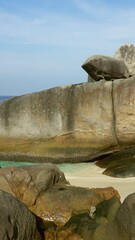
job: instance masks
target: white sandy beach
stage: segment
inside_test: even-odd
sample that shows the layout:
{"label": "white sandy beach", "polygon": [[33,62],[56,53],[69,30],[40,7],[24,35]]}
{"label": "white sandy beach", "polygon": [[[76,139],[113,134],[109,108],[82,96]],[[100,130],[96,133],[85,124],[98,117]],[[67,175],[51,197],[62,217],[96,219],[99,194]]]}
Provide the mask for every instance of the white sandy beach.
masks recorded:
{"label": "white sandy beach", "polygon": [[135,192],[135,177],[127,178],[116,178],[107,176],[102,174],[102,172],[105,170],[98,167],[93,163],[80,163],[78,164],[66,164],[66,166],[65,168],[65,164],[63,164],[59,165],[60,169],[65,173],[66,178],[72,185],[84,187],[95,188],[101,187],[102,188],[111,186],[115,188],[119,193],[121,197],[121,201],[123,201],[128,194]]}

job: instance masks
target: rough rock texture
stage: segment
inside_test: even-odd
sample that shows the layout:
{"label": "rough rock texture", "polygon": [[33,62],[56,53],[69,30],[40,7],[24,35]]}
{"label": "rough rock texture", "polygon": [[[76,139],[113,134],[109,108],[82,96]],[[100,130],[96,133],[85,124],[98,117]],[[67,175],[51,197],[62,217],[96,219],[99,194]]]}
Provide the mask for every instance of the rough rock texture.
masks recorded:
{"label": "rough rock texture", "polygon": [[91,206],[95,206],[102,201],[110,198],[115,196],[119,199],[119,195],[117,191],[110,187],[103,189],[92,189],[70,186],[65,179],[64,174],[57,168],[51,164],[49,164],[49,168],[46,164],[46,171],[45,169],[45,165],[35,166],[36,167],[10,168],[0,168],[0,188],[5,191],[8,191],[26,204],[30,209],[30,210],[44,221],[47,222],[53,222],[55,225],[60,226],[64,225],[73,215],[78,214],[84,212],[89,212]]}
{"label": "rough rock texture", "polygon": [[134,225],[135,221],[135,193],[130,195],[126,198],[121,205],[118,199],[114,197],[108,200],[103,201],[98,204],[92,217],[87,213],[82,213],[74,216],[62,227],[56,231],[52,231],[48,228],[46,232],[46,240],[53,240],[54,238],[57,240],[99,240],[135,240],[135,229]]}
{"label": "rough rock texture", "polygon": [[82,66],[83,69],[96,81],[98,81],[102,79],[109,80],[113,80],[123,78],[128,78],[129,76],[129,72],[127,67],[123,61],[122,60],[118,60],[114,58],[106,56],[98,55],[94,55],[86,60]]}
{"label": "rough rock texture", "polygon": [[94,207],[99,203],[104,200],[110,199],[114,196],[116,196],[119,200],[119,196],[117,191],[110,187],[103,189],[90,189],[78,187],[70,186],[66,186],[62,184],[56,184],[56,185],[50,188],[45,192],[38,198],[35,205],[31,208],[30,208],[34,213],[40,217],[45,221],[52,221],[59,227],[64,225],[72,216],[85,212],[90,213],[90,209]]}
{"label": "rough rock texture", "polygon": [[0,107],[0,155],[2,159],[9,160],[14,159],[12,160],[51,162],[74,162],[87,161],[95,158],[101,155],[104,155],[134,144],[135,142],[135,126],[134,124],[135,110],[134,106],[135,102],[135,76],[128,79],[122,79],[114,81],[104,81],[68,86],[64,88],[56,88],[45,91],[11,99],[2,103]]}
{"label": "rough rock texture", "polygon": [[37,199],[40,195],[41,193],[46,191],[46,190],[54,185],[59,182],[66,184],[68,183],[65,178],[64,173],[57,168],[57,166],[47,163],[49,164],[45,164],[37,166],[22,167],[17,167],[1,168],[0,171],[0,187],[1,189],[10,193],[17,197],[17,198],[25,203],[29,207],[34,205]]}
{"label": "rough rock texture", "polygon": [[79,239],[88,240],[93,239],[93,236],[96,231],[97,227],[101,225],[101,226],[109,222],[113,222],[115,218],[117,211],[120,206],[120,203],[118,199],[114,197],[110,199],[102,201],[102,202],[97,205],[94,213],[92,217],[88,213],[84,213],[73,216],[61,229],[59,229],[56,236],[57,236],[56,240],[63,239]]}
{"label": "rough rock texture", "polygon": [[127,66],[129,70],[129,75],[131,76],[135,75],[135,46],[132,44],[124,44],[126,45],[122,45],[116,52],[114,56],[114,58],[118,59],[119,60],[123,60]]}
{"label": "rough rock texture", "polygon": [[116,81],[114,85],[113,86],[113,96],[114,106],[115,126],[115,130],[119,144],[131,144],[131,145],[135,143],[135,123],[134,125],[135,116],[135,75],[127,80],[122,80]]}
{"label": "rough rock texture", "polygon": [[0,191],[0,239],[3,240],[15,239],[16,240],[39,240],[43,239],[40,234],[37,228],[37,225],[35,217],[28,209],[25,205],[10,194],[5,192]]}
{"label": "rough rock texture", "polygon": [[[100,155],[101,150],[106,149],[110,152],[110,147],[117,145],[114,129],[113,103],[112,100],[112,82],[102,81],[104,82],[93,83],[92,87],[90,83],[56,88],[41,92],[27,95],[11,99],[2,103],[0,107],[0,155],[2,159],[15,159],[29,161],[31,159],[39,161],[53,161],[59,162],[70,161],[74,162],[88,160]],[[53,160],[53,155],[55,159]]]}
{"label": "rough rock texture", "polygon": [[124,201],[119,208],[116,214],[116,216],[113,222],[109,222],[105,224],[102,224],[98,227],[97,228],[92,239],[93,240],[128,240],[135,239],[135,229],[134,225],[135,221],[135,193],[130,195],[124,200]]}
{"label": "rough rock texture", "polygon": [[131,194],[125,199],[123,203],[118,210],[116,216],[116,222],[118,226],[118,231],[120,236],[121,234],[121,239],[124,240],[128,240],[135,239],[135,193]]}

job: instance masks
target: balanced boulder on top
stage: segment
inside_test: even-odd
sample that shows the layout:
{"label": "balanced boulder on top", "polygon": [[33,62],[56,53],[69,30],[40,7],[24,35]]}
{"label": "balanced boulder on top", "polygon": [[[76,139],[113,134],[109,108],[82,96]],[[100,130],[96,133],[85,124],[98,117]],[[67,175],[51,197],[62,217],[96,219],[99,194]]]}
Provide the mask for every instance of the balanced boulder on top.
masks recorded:
{"label": "balanced boulder on top", "polygon": [[112,80],[124,78],[128,78],[129,76],[129,72],[128,68],[124,62],[125,61],[120,60],[107,56],[98,55],[94,55],[86,60],[82,66],[83,69],[96,81],[103,79],[108,80],[106,81]]}

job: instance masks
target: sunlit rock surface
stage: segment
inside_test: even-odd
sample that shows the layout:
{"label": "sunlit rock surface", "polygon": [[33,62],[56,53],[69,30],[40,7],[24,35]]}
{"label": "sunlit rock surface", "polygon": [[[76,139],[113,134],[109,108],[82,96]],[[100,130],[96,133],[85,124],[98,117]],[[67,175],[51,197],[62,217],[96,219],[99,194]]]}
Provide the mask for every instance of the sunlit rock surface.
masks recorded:
{"label": "sunlit rock surface", "polygon": [[134,106],[135,98],[135,77],[124,80],[108,81],[110,82],[102,81],[91,83],[86,83],[82,84],[56,88],[11,99],[4,102],[0,105],[0,153],[1,159],[10,159],[28,161],[39,161],[43,162],[47,161],[58,162],[78,162],[91,160],[101,155],[113,152],[134,144],[135,140],[135,127],[134,122],[135,110]]}

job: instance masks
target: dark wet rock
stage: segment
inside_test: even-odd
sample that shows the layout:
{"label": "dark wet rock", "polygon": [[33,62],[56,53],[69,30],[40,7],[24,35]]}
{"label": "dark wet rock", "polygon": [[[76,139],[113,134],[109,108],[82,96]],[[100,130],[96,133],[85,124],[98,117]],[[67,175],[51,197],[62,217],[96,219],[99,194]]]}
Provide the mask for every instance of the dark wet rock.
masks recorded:
{"label": "dark wet rock", "polygon": [[128,196],[121,205],[117,212],[116,217],[116,221],[118,228],[119,235],[121,236],[122,240],[134,240],[135,238],[135,193],[133,193]]}
{"label": "dark wet rock", "polygon": [[124,78],[128,78],[129,76],[129,72],[127,67],[123,61],[122,60],[118,60],[114,58],[107,56],[98,55],[94,55],[86,60],[82,66],[83,69],[96,81],[103,80],[101,79],[108,80],[112,80]]}
{"label": "dark wet rock", "polygon": [[117,211],[116,215],[113,221],[110,221],[104,224],[100,224],[96,229],[93,235],[92,240],[128,240],[135,239],[135,229],[134,225],[135,221],[135,193],[130,195],[129,195],[120,206]]}
{"label": "dark wet rock", "polygon": [[[75,237],[78,239],[82,239],[86,240],[93,239],[94,232],[95,232],[98,226],[109,222],[113,222],[115,218],[116,213],[120,205],[120,201],[116,198],[115,197],[108,200],[106,200],[102,202],[97,205],[93,216],[92,216],[88,213],[87,212],[73,216],[64,226],[57,231],[57,238],[55,239],[75,239]],[[109,216],[113,208],[113,214],[111,218]]]}
{"label": "dark wet rock", "polygon": [[25,205],[10,194],[2,191],[0,191],[0,239],[3,240],[15,239],[16,240],[43,240],[38,230],[35,216],[31,213]]}
{"label": "dark wet rock", "polygon": [[96,162],[96,165],[102,168],[103,168],[107,169],[103,171],[103,174],[114,177],[121,178],[131,177],[135,177],[135,147],[131,147],[133,148],[126,149],[116,153],[112,154],[101,159]]}

